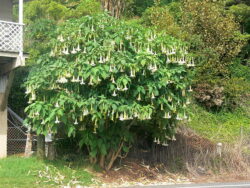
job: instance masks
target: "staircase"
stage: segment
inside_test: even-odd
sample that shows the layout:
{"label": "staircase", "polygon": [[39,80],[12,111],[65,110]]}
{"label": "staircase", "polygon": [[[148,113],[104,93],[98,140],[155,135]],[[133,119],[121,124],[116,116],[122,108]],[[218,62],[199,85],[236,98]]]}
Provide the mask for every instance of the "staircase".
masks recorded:
{"label": "staircase", "polygon": [[[24,154],[27,149],[26,147],[28,146],[29,140],[27,140],[28,130],[28,128],[24,126],[23,121],[23,119],[17,115],[14,111],[9,108],[8,109],[8,122],[7,141],[7,155],[15,155]],[[31,140],[32,143],[35,140]]]}

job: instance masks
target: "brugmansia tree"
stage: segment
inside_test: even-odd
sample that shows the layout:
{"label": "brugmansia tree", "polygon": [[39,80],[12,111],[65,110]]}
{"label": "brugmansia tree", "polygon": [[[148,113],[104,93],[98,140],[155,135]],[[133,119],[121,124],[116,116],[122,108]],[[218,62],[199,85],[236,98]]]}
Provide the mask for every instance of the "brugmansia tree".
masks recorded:
{"label": "brugmansia tree", "polygon": [[88,149],[91,162],[98,163],[107,170],[111,168],[116,158],[127,152],[133,140],[132,126],[148,126],[156,143],[167,147],[167,142],[174,138],[177,120],[188,119],[186,107],[189,102],[187,93],[192,90],[189,85],[188,68],[195,65],[191,55],[187,53],[187,45],[165,34],[157,34],[153,31],[136,25],[129,25],[105,14],[101,14],[93,17],[87,16],[80,19],[73,19],[64,23],[58,27],[56,35],[59,37],[51,42],[51,53],[45,54],[38,59],[38,65],[30,74],[26,84],[30,104],[26,110],[28,116],[27,121],[38,134],[55,134],[64,129],[69,136],[81,135],[80,146],[84,146]]}

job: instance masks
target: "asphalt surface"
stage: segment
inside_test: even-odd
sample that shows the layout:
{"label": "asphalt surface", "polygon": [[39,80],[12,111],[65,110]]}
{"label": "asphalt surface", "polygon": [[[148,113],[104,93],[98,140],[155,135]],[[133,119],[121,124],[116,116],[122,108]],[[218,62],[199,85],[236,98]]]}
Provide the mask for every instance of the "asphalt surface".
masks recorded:
{"label": "asphalt surface", "polygon": [[[215,183],[197,184],[193,184],[175,185],[160,185],[148,186],[144,186],[143,187],[144,188],[250,188],[250,182],[239,182],[235,183]],[[136,186],[135,186],[131,188],[139,188],[143,186]]]}

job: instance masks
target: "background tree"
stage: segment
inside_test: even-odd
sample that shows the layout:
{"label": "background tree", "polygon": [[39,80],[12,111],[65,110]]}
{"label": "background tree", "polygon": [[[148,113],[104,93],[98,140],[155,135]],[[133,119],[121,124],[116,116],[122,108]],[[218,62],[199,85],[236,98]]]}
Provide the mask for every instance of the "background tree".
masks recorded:
{"label": "background tree", "polygon": [[111,13],[111,15],[115,17],[116,18],[120,18],[124,12],[126,8],[127,7],[134,1],[132,0],[101,0],[102,8],[107,11]]}

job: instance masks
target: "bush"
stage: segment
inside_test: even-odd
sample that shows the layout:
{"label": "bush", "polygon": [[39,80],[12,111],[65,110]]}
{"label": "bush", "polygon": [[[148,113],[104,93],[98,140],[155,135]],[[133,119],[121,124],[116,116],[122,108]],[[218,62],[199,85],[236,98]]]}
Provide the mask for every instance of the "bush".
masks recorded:
{"label": "bush", "polygon": [[235,60],[230,67],[230,71],[232,75],[232,77],[242,78],[245,79],[245,80],[250,82],[250,63],[245,65],[241,64],[241,60],[239,59],[237,60]]}
{"label": "bush", "polygon": [[81,0],[77,5],[76,7],[71,9],[66,17],[67,18],[79,18],[83,16],[97,14],[102,12],[101,5],[101,3],[95,0]]}
{"label": "bush", "polygon": [[211,86],[211,84],[207,84],[205,83],[203,84],[198,84],[195,89],[195,95],[194,95],[196,100],[204,106],[209,109],[220,108],[221,108],[224,102],[224,92],[223,94],[224,89],[223,87],[215,86]]}
{"label": "bush", "polygon": [[57,28],[56,34],[58,38],[50,42],[51,52],[37,58],[38,65],[31,73],[26,83],[30,104],[27,110],[28,116],[27,121],[38,134],[56,133],[64,127],[68,136],[81,135],[80,146],[87,146],[91,162],[97,162],[106,169],[110,169],[114,161],[123,153],[127,153],[132,142],[134,133],[130,131],[132,126],[150,127],[152,135],[158,143],[165,145],[175,132],[175,121],[188,118],[186,107],[188,92],[189,78],[187,66],[192,66],[191,58],[187,53],[187,47],[184,43],[164,34],[158,34],[154,31],[137,25],[129,25],[105,15],[87,16],[80,19],[74,19],[66,22]]}
{"label": "bush", "polygon": [[181,39],[185,37],[181,36],[183,35],[183,33],[181,29],[176,23],[176,21],[172,14],[169,10],[167,6],[160,7],[154,6],[149,8],[143,13],[142,20],[142,21],[146,26],[155,27],[157,30],[166,32],[168,34],[176,37]]}
{"label": "bush", "polygon": [[237,106],[239,105],[242,100],[243,99],[248,97],[246,96],[250,96],[250,82],[244,79],[245,78],[234,77],[230,79],[224,84],[225,86],[225,107],[232,109]]}
{"label": "bush", "polygon": [[143,12],[149,7],[153,6],[154,4],[154,0],[146,0],[148,1],[142,0],[134,0],[134,3],[131,4],[130,9],[132,9],[134,14],[138,16],[142,16]]}

